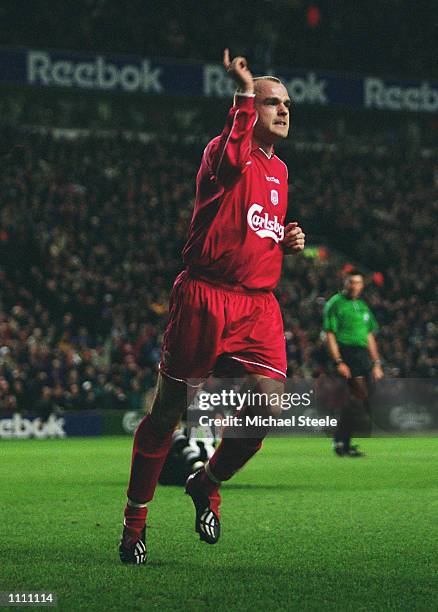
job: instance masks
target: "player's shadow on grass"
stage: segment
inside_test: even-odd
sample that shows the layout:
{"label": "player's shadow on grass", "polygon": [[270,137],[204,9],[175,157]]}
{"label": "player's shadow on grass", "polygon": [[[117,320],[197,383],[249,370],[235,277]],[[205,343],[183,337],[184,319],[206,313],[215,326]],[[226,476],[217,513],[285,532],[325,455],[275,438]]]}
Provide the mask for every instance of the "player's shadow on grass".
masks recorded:
{"label": "player's shadow on grass", "polygon": [[361,482],[354,482],[350,479],[346,479],[341,482],[330,483],[318,481],[311,483],[296,483],[286,484],[282,483],[276,484],[268,484],[262,483],[258,484],[230,483],[226,483],[226,490],[239,490],[294,491],[338,491],[342,490],[357,491],[361,491],[387,489],[406,489],[410,490],[421,489],[425,489],[430,487],[430,482],[426,481],[411,482],[407,483],[404,481],[399,482],[395,481],[387,482],[384,481],[380,482],[362,484]]}
{"label": "player's shadow on grass", "polygon": [[[426,489],[430,487],[430,482],[426,481],[406,482],[404,479],[399,482],[393,479],[389,482],[384,480],[379,482],[370,483],[370,482],[363,483],[346,476],[345,479],[339,480],[333,483],[329,483],[325,481],[301,482],[287,484],[285,483],[246,483],[239,483],[229,482],[225,484],[224,490],[235,491],[274,491],[278,492],[317,491],[369,491],[387,489],[394,489],[417,490]],[[159,485],[158,491],[165,491],[164,490],[182,493],[184,489],[182,486],[172,485]],[[113,488],[119,491],[121,486],[120,482],[108,481],[108,482],[98,482],[99,487],[108,487]],[[80,486],[89,486],[95,489],[98,483],[93,482],[85,483]]]}
{"label": "player's shadow on grass", "polygon": [[299,489],[320,488],[305,484],[300,483],[294,484],[295,483],[287,484],[282,483],[280,484],[274,484],[262,483],[258,484],[250,483],[252,484],[236,483],[227,483],[225,486],[227,490],[272,490],[279,491],[283,490],[287,491],[291,491]]}
{"label": "player's shadow on grass", "polygon": [[[386,489],[397,489],[418,490],[430,487],[430,482],[424,481],[411,482],[407,483],[403,480],[399,482],[394,480],[371,483],[369,482],[363,483],[346,476],[344,480],[339,480],[334,483],[330,483],[321,481],[307,482],[287,483],[262,483],[258,484],[252,483],[236,483],[230,482],[225,484],[224,490],[237,491],[287,491],[291,492],[304,491],[340,491],[344,490],[355,491],[368,491]],[[158,490],[164,490],[183,493],[183,487],[175,485],[160,485]],[[120,482],[99,482],[100,487],[105,486],[119,490],[120,488]],[[97,482],[91,482],[89,486],[95,488]]]}

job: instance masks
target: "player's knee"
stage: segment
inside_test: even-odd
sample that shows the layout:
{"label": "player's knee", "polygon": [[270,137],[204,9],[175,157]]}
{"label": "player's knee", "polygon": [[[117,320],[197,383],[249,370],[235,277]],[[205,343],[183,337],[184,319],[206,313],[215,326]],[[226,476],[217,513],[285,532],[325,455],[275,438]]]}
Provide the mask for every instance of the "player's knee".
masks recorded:
{"label": "player's knee", "polygon": [[156,391],[151,410],[151,418],[157,427],[164,431],[168,431],[175,428],[178,424],[187,408],[187,405],[193,394],[184,383],[176,383],[160,375],[157,385]]}
{"label": "player's knee", "polygon": [[151,412],[151,419],[156,427],[163,431],[168,431],[174,429],[178,424],[182,417],[184,410],[179,406],[165,403],[158,398],[154,401]]}
{"label": "player's knee", "polygon": [[256,375],[252,375],[250,378],[252,383],[253,405],[263,416],[272,416],[278,418],[282,413],[281,401],[284,390],[284,383],[280,381],[264,376]]}
{"label": "player's knee", "polygon": [[173,430],[178,424],[181,418],[181,414],[173,410],[152,410],[151,415],[151,419],[155,427],[163,432],[167,432]]}
{"label": "player's knee", "polygon": [[283,412],[282,410],[281,403],[280,398],[281,400],[281,394],[279,394],[279,400],[276,399],[277,392],[271,392],[269,395],[268,401],[265,408],[267,415],[272,417],[277,418],[281,417]]}
{"label": "player's knee", "polygon": [[277,405],[270,408],[270,413],[273,417],[278,418],[282,416],[283,414],[282,407]]}

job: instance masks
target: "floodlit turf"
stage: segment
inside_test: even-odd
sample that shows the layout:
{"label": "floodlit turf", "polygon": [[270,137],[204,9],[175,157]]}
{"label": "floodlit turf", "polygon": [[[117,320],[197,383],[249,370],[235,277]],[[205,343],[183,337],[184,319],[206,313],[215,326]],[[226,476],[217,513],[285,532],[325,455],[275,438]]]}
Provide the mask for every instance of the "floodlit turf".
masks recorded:
{"label": "floodlit turf", "polygon": [[362,459],[339,458],[332,455],[328,439],[268,439],[262,452],[223,489],[222,541],[213,547],[199,541],[193,530],[194,514],[190,499],[177,487],[160,487],[151,508],[148,534],[149,564],[141,567],[121,566],[117,553],[130,455],[129,437],[51,441],[1,441],[0,446],[1,510],[0,591],[55,591],[61,610],[255,610],[438,610],[438,438],[373,439],[362,442],[369,456]]}

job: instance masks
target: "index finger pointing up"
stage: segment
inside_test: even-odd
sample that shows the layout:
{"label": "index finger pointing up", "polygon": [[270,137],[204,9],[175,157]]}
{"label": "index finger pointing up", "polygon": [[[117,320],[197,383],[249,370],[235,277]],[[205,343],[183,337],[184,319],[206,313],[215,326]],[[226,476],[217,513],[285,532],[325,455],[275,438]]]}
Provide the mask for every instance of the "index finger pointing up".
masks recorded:
{"label": "index finger pointing up", "polygon": [[228,70],[230,66],[230,58],[229,49],[227,48],[224,49],[223,60],[223,64],[226,70]]}

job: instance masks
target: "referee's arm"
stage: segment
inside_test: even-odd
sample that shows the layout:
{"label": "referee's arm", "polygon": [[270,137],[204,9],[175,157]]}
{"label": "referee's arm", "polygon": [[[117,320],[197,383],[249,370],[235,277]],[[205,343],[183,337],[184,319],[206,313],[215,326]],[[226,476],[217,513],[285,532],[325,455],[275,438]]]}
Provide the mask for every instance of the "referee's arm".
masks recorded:
{"label": "referee's arm", "polygon": [[342,359],[334,331],[326,331],[326,336],[327,346],[330,356],[333,360],[335,362],[338,373],[342,376],[347,379],[351,379],[351,372],[349,367],[344,362]]}
{"label": "referee's arm", "polygon": [[372,370],[372,375],[375,380],[379,380],[383,378],[384,374],[381,365],[378,349],[377,342],[373,333],[369,331],[367,339],[367,346],[370,357],[373,365]]}

